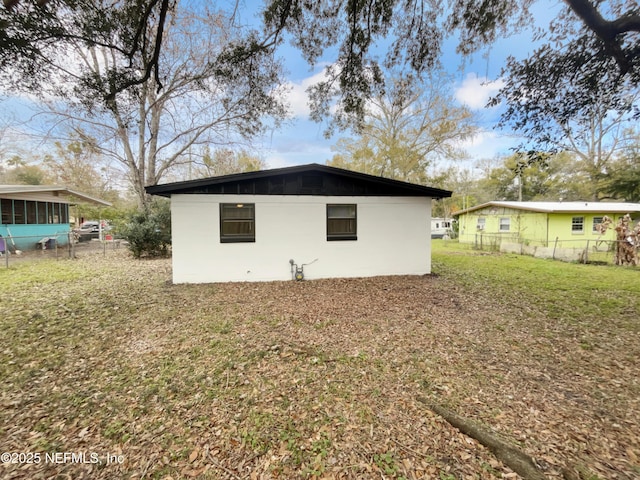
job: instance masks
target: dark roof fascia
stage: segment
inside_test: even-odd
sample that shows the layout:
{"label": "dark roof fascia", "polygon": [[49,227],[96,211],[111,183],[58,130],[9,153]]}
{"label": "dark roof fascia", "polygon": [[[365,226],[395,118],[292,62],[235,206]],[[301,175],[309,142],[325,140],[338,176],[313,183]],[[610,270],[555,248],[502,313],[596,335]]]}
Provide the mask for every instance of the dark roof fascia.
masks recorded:
{"label": "dark roof fascia", "polygon": [[177,182],[172,183],[145,187],[147,194],[169,197],[173,194],[189,193],[200,188],[207,186],[273,177],[283,175],[317,172],[334,175],[378,185],[403,189],[412,196],[426,196],[434,198],[450,197],[452,192],[444,190],[376,176],[339,168],[318,164],[307,164],[298,166],[286,167],[250,172],[246,172],[202,179]]}

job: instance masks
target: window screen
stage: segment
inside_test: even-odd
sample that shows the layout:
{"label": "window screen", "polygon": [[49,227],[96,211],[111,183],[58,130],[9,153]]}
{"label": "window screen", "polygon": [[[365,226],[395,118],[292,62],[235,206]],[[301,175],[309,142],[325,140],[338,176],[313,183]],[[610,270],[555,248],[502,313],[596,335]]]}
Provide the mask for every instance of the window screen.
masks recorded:
{"label": "window screen", "polygon": [[247,242],[255,242],[255,204],[245,204],[240,203],[236,204],[220,204],[220,239],[221,243]]}
{"label": "window screen", "polygon": [[10,199],[0,199],[1,221],[2,224],[14,224],[13,217],[13,201]]}
{"label": "window screen", "polygon": [[357,208],[355,204],[327,204],[327,241],[342,240],[357,240]]}
{"label": "window screen", "polygon": [[47,222],[47,203],[45,202],[37,202],[37,215],[38,219],[37,223],[40,224],[46,224]]}
{"label": "window screen", "polygon": [[14,224],[26,224],[26,214],[25,201],[21,200],[14,200]]}
{"label": "window screen", "polygon": [[36,224],[37,222],[37,202],[33,201],[26,201],[26,216],[27,222],[25,223],[32,224]]}

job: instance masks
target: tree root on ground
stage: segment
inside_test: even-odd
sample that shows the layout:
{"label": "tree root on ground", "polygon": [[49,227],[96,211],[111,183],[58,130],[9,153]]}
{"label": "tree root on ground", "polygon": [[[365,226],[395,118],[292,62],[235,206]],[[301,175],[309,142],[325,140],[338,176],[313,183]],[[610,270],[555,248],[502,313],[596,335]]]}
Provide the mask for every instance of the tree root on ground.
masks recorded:
{"label": "tree root on ground", "polygon": [[572,468],[566,467],[562,469],[562,475],[565,480],[590,480],[595,478],[599,478],[592,473],[585,465],[581,464],[575,464]]}
{"label": "tree root on ground", "polygon": [[451,411],[440,405],[432,403],[425,399],[418,397],[417,400],[426,405],[434,412],[442,417],[449,423],[463,433],[473,438],[486,447],[501,461],[524,479],[527,480],[547,480],[547,478],[540,470],[532,458],[513,446],[498,438],[495,434],[488,430],[479,426],[470,420],[459,415]]}

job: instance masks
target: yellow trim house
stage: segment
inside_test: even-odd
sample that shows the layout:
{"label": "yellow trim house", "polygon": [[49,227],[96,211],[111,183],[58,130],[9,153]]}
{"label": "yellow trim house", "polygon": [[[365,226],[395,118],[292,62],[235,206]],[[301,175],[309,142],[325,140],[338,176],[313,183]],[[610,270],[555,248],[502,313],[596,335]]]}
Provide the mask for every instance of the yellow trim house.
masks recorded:
{"label": "yellow trim house", "polygon": [[457,212],[454,216],[458,219],[460,243],[471,243],[484,247],[500,247],[504,244],[518,244],[537,247],[582,248],[604,241],[614,241],[615,233],[611,227],[602,235],[597,227],[606,216],[612,219],[615,225],[619,218],[629,213],[636,223],[640,218],[640,203],[598,202],[535,202],[493,201]]}

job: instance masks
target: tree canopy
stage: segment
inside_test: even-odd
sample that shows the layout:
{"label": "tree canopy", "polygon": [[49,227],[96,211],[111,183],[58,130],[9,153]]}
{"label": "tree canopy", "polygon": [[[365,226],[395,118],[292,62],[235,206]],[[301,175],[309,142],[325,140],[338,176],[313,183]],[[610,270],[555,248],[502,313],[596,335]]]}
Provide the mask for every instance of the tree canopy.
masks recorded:
{"label": "tree canopy", "polygon": [[[613,1],[599,5],[609,15],[619,15],[615,21],[606,22],[594,5],[586,1],[566,0],[572,9],[565,12],[553,21],[548,31],[540,32],[539,39],[541,45],[530,58],[519,61],[511,56],[504,73],[505,85],[493,103],[504,102],[508,105],[502,117],[501,126],[508,126],[519,132],[540,147],[557,146],[563,148],[590,129],[589,136],[594,137],[594,129],[601,129],[600,134],[607,135],[606,128],[616,126],[639,115],[637,99],[640,92],[640,9],[637,2]],[[592,162],[600,162],[596,152],[590,152]],[[603,33],[608,28],[609,34]]]}
{"label": "tree canopy", "polygon": [[615,159],[607,165],[606,171],[602,175],[605,190],[610,194],[611,198],[622,199],[628,202],[640,202],[640,132],[633,131],[629,134],[635,138],[635,142],[629,142]]}
{"label": "tree canopy", "polygon": [[[532,7],[538,0],[373,0],[369,2],[346,0],[266,0],[263,11],[264,31],[239,32],[232,12],[222,15],[197,2],[166,0],[5,0],[0,12],[0,85],[16,90],[26,90],[57,99],[70,98],[69,107],[56,113],[76,131],[87,130],[89,136],[99,141],[100,148],[127,167],[134,187],[142,199],[143,185],[157,182],[193,145],[224,142],[229,134],[247,138],[260,133],[269,119],[283,118],[284,110],[277,93],[281,71],[273,56],[281,42],[292,41],[310,64],[317,64],[330,51],[336,58],[327,68],[325,80],[310,89],[312,118],[319,120],[333,115],[333,126],[367,128],[372,131],[370,106],[395,89],[386,74],[390,70],[424,79],[439,65],[443,41],[450,35],[457,35],[459,54],[469,55],[491,45],[495,40],[533,25]],[[509,59],[504,75],[505,85],[494,101],[508,105],[500,125],[511,127],[533,141],[532,152],[550,144],[565,152],[579,128],[587,128],[593,119],[638,119],[637,95],[640,85],[640,6],[636,0],[564,0],[562,12],[548,25],[531,30],[532,40],[539,46],[528,60]],[[627,164],[613,156],[600,156],[587,152],[599,172],[617,172]],[[181,15],[189,7],[199,8],[198,17]],[[195,30],[203,19],[208,29],[200,37]],[[372,138],[360,146],[376,150]]]}
{"label": "tree canopy", "polygon": [[439,159],[455,160],[465,155],[460,146],[463,142],[472,138],[476,131],[473,115],[467,108],[456,106],[448,87],[447,76],[433,74],[423,87],[419,86],[412,77],[404,79],[396,78],[388,81],[389,87],[386,93],[373,98],[368,105],[366,119],[360,130],[359,139],[345,138],[339,140],[335,149],[338,153],[330,160],[328,164],[385,177],[418,183],[426,183],[428,179],[428,169]]}
{"label": "tree canopy", "polygon": [[[331,99],[340,97],[335,117],[337,125],[364,120],[365,102],[385,89],[383,70],[395,66],[405,67],[420,75],[438,65],[442,43],[448,34],[458,34],[458,53],[470,54],[504,36],[530,25],[533,20],[529,10],[537,0],[449,0],[445,2],[422,0],[376,0],[369,2],[341,0],[268,0],[263,11],[265,33],[260,37],[255,36],[230,51],[227,61],[238,61],[272,50],[288,36],[310,63],[316,63],[327,49],[336,49],[338,59],[327,68],[328,78],[312,89],[312,113],[317,118],[329,114]],[[35,90],[69,48],[104,48],[112,59],[111,65],[97,77],[91,72],[68,70],[88,84],[101,83],[107,100],[154,77],[158,89],[164,85],[160,65],[167,19],[179,3],[174,0],[144,0],[107,2],[103,0],[5,0],[5,9],[0,8],[0,72],[6,83]],[[522,96],[533,84],[541,91],[554,92],[561,86],[571,99],[567,115],[606,92],[613,92],[611,99],[616,108],[628,108],[621,93],[630,86],[637,86],[640,76],[640,7],[636,0],[615,0],[604,2],[589,0],[564,0],[565,8],[549,27],[539,29],[533,38],[544,44],[527,63],[510,62],[509,70],[516,79],[504,91],[520,90]],[[523,111],[515,121],[530,121],[533,116]],[[389,46],[383,53],[378,50],[380,44]]]}
{"label": "tree canopy", "polygon": [[[47,81],[58,69],[88,84],[100,82],[105,92],[104,101],[114,98],[117,94],[141,84],[154,77],[158,86],[162,85],[159,63],[164,37],[165,25],[170,12],[176,5],[176,0],[118,0],[111,2],[100,0],[4,0],[5,8],[0,8],[0,77],[6,85],[19,89],[38,92],[41,83]],[[75,69],[63,62],[69,50],[81,48],[88,49],[98,47],[104,49],[111,61],[110,67],[104,71],[102,77],[96,77],[90,72]]]}
{"label": "tree canopy", "polygon": [[[235,23],[232,12],[210,11],[200,4],[183,2],[171,4],[162,36],[162,46],[155,68],[159,74],[147,76],[144,62],[152,53],[141,54],[141,62],[131,64],[123,60],[122,53],[128,49],[132,41],[124,26],[111,25],[112,16],[96,23],[99,37],[102,28],[110,30],[109,42],[64,42],[65,57],[53,52],[49,60],[53,64],[49,77],[38,89],[47,118],[53,118],[59,135],[62,129],[80,135],[80,140],[91,142],[101,155],[118,163],[125,172],[141,207],[147,204],[144,186],[156,184],[176,166],[188,162],[188,152],[202,145],[228,145],[242,141],[248,142],[287,116],[280,88],[282,75],[281,66],[265,48],[247,53],[246,46],[256,42],[256,31],[248,31]],[[127,8],[132,8],[133,2],[121,2],[111,7],[111,15],[124,15]],[[146,38],[152,38],[158,26],[151,19],[146,25]],[[100,2],[88,1],[90,11]],[[20,75],[11,67],[6,75]],[[81,2],[72,4],[80,9],[87,6]],[[36,88],[21,84],[20,88]]]}
{"label": "tree canopy", "polygon": [[591,191],[591,186],[587,176],[578,169],[572,154],[563,152],[547,157],[544,162],[537,162],[530,164],[519,155],[515,154],[504,159],[503,164],[488,171],[484,177],[478,180],[479,185],[488,195],[488,200],[531,201],[567,201],[582,200],[588,197]]}
{"label": "tree canopy", "polygon": [[[450,0],[446,3],[421,0],[375,0],[370,3],[340,0],[320,0],[313,2],[298,0],[270,0],[264,11],[264,24],[272,43],[281,42],[287,32],[309,62],[314,64],[327,49],[337,49],[337,60],[327,68],[327,79],[312,88],[312,111],[317,118],[328,113],[331,100],[339,98],[334,121],[340,126],[353,122],[360,123],[364,120],[366,102],[382,92],[385,87],[383,68],[403,66],[420,75],[431,70],[439,61],[441,46],[446,34],[455,32],[459,35],[458,53],[469,54],[531,23],[530,9],[535,0]],[[571,103],[578,109],[606,91],[613,92],[614,107],[626,107],[621,94],[629,85],[637,85],[640,74],[640,8],[635,0],[615,0],[608,2],[581,0],[565,0],[565,10],[548,28],[539,30],[533,38],[545,43],[529,62],[522,65],[524,78],[543,80],[532,68],[541,67],[553,70],[554,76],[540,87],[550,95],[565,86],[575,100]],[[389,46],[381,57],[377,46],[386,42]],[[532,118],[524,112],[516,121],[528,121]],[[517,66],[514,59],[510,68],[517,74]]]}

